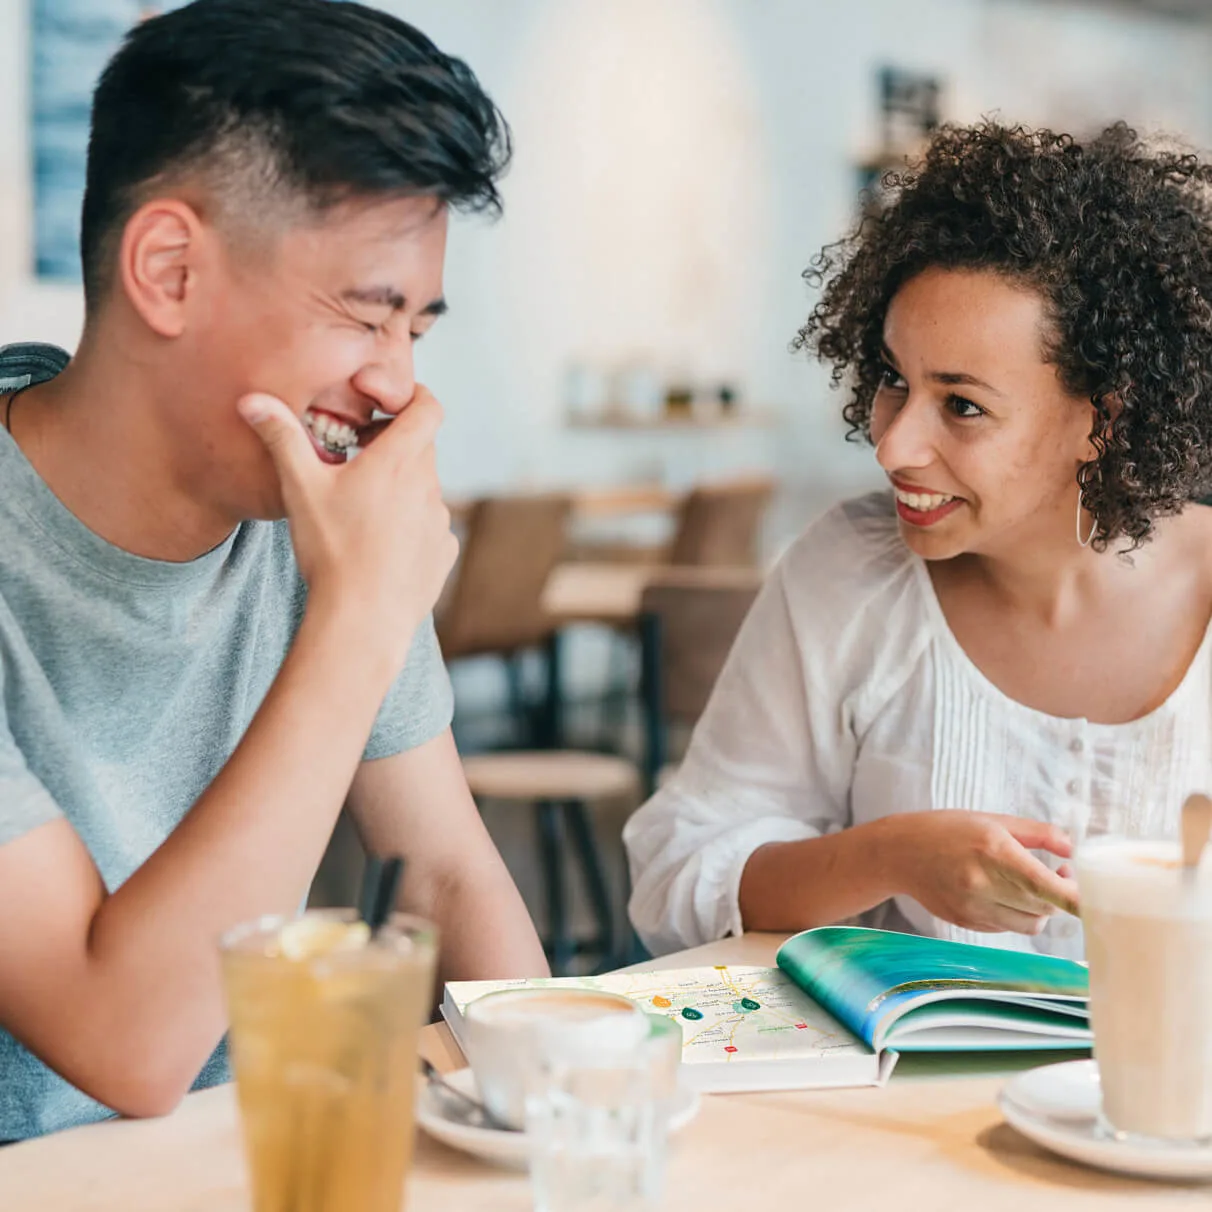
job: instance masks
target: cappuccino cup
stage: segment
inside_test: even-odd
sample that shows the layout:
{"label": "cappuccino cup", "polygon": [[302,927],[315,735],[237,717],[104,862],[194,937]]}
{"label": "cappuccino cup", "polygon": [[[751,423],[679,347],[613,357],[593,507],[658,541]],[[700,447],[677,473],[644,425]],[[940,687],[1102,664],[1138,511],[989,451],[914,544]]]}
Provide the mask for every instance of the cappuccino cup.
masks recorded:
{"label": "cappuccino cup", "polygon": [[1101,1085],[1104,1126],[1115,1134],[1201,1144],[1212,1141],[1212,863],[1207,855],[1198,869],[1184,870],[1178,842],[1103,836],[1083,842],[1075,859],[1090,976],[1090,1012]]}
{"label": "cappuccino cup", "polygon": [[614,1058],[624,1059],[642,1046],[650,1033],[649,1016],[635,1003],[624,996],[590,990],[531,987],[490,992],[464,1007],[464,1046],[484,1104],[495,1119],[515,1129],[524,1127],[526,1094],[551,1065],[563,1064],[608,1063]]}

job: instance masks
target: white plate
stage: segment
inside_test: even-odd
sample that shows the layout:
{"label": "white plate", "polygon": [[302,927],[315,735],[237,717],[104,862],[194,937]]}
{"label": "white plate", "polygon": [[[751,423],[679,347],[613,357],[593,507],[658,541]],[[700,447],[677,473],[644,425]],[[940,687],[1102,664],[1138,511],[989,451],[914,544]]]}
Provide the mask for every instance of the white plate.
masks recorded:
{"label": "white plate", "polygon": [[[524,1168],[528,1161],[529,1139],[524,1131],[509,1131],[484,1127],[471,1122],[459,1110],[457,1100],[443,1097],[429,1082],[422,1081],[416,1108],[416,1123],[430,1135],[448,1145],[495,1163]],[[670,1122],[670,1132],[678,1131],[690,1122],[698,1112],[700,1103],[699,1095],[693,1091],[682,1089],[677,1094]],[[460,1091],[479,1097],[471,1068],[464,1068],[445,1075],[445,1080]]]}
{"label": "white plate", "polygon": [[1091,1166],[1143,1177],[1176,1180],[1212,1180],[1212,1146],[1156,1143],[1113,1137],[1100,1128],[1098,1119],[1101,1097],[1097,1062],[1087,1059],[1045,1066],[1018,1074],[1003,1087],[997,1102],[1007,1121],[1024,1135],[1052,1151]]}

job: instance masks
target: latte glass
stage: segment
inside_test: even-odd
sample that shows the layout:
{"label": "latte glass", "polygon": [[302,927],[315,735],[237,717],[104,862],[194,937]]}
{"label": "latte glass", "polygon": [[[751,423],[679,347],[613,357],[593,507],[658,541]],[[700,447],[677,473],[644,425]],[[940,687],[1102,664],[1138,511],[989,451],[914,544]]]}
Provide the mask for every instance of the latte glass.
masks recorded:
{"label": "latte glass", "polygon": [[1090,974],[1090,1010],[1101,1083],[1105,1130],[1132,1138],[1203,1145],[1212,1142],[1212,855],[1206,853],[1198,870],[1183,870],[1178,840],[1108,836],[1086,839],[1078,846],[1075,863]]}

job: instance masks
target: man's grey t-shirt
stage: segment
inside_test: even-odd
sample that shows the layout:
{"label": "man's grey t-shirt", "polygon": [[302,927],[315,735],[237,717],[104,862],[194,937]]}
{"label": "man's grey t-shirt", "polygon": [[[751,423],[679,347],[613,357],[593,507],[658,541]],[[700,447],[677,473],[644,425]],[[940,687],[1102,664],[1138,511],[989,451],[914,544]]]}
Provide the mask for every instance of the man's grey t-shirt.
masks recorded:
{"label": "man's grey t-shirt", "polygon": [[[90,531],[54,496],[7,433],[0,427],[0,847],[62,815],[85,842],[110,892],[123,883],[169,835],[233,752],[279,669],[300,621],[305,595],[285,523],[243,523],[221,546],[189,563],[156,562],[120,550]],[[20,1139],[107,1117],[110,1112],[59,1077],[0,1029],[0,1140]],[[419,632],[404,670],[383,704],[364,755],[371,760],[417,746],[447,728],[453,711],[450,685],[430,622]],[[49,379],[66,365],[68,355],[52,346],[0,347],[0,392]],[[199,1087],[227,1079],[226,1055],[220,1047],[198,1078]]]}

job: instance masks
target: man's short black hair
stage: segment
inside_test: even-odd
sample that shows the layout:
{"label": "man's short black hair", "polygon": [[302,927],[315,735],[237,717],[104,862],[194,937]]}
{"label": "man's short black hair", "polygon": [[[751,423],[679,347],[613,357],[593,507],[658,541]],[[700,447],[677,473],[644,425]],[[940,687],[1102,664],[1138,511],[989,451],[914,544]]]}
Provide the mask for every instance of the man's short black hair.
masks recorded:
{"label": "man's short black hair", "polygon": [[275,197],[292,198],[319,214],[343,201],[360,197],[429,196],[461,210],[500,212],[496,181],[511,156],[507,123],[464,62],[440,52],[424,34],[391,15],[358,4],[324,0],[197,0],[193,3],[135,26],[103,73],[94,96],[81,239],[85,292],[91,309],[108,286],[121,227],[154,190],[196,173],[230,197],[232,209],[263,210]]}

